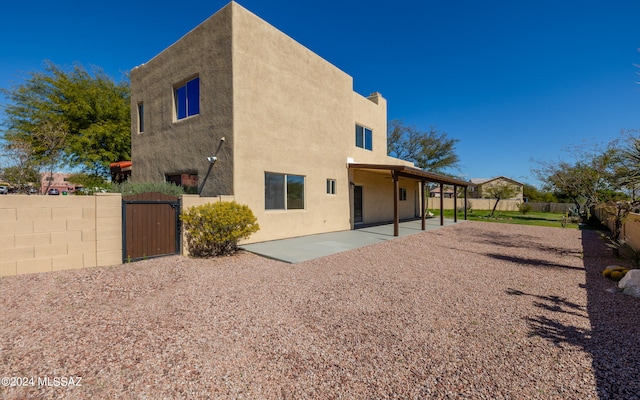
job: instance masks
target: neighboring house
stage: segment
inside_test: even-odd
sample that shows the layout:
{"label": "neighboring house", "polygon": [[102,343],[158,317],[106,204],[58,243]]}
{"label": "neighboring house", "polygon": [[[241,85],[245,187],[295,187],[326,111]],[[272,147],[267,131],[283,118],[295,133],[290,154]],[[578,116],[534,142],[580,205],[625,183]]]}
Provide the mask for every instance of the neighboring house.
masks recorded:
{"label": "neighboring house", "polygon": [[476,186],[474,187],[470,187],[469,193],[469,197],[474,198],[482,198],[486,197],[486,189],[495,185],[502,184],[512,185],[517,187],[517,192],[516,196],[510,199],[517,200],[524,200],[523,192],[524,184],[512,179],[502,176],[492,178],[488,179],[472,178],[470,182]]}
{"label": "neighboring house", "polygon": [[68,193],[74,193],[77,188],[73,183],[69,182],[69,178],[71,174],[65,173],[52,173],[46,172],[41,174],[41,178],[40,189],[41,194],[46,194],[49,190],[53,189],[57,190],[59,194]]}
{"label": "neighboring house", "polygon": [[[148,62],[133,69],[130,74],[132,110],[132,161],[135,165],[131,178],[134,182],[169,181],[180,184],[193,193],[202,185],[202,196],[228,195],[251,208],[260,223],[260,231],[251,237],[252,242],[351,229],[361,224],[388,222],[421,215],[421,189],[426,181],[466,186],[470,183],[413,168],[414,164],[387,156],[387,101],[377,92],[365,97],[353,91],[353,78],[236,3],[231,2]],[[208,180],[204,181],[214,155],[218,158]]]}
{"label": "neighboring house", "polygon": [[[445,198],[453,198],[454,196],[454,191],[451,187],[445,186],[443,192],[442,190],[443,195],[442,196]],[[437,198],[441,197],[441,193],[440,187],[435,187],[430,189],[430,197],[434,197]],[[460,193],[457,193],[458,198],[460,195]]]}

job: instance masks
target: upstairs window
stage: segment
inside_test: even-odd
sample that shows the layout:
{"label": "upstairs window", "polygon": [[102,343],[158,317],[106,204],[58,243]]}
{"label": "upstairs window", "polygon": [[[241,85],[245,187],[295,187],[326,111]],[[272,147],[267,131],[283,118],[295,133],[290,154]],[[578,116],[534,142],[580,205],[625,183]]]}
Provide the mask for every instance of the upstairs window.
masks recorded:
{"label": "upstairs window", "polygon": [[178,120],[199,114],[199,77],[197,77],[174,89],[174,94],[176,119]]}
{"label": "upstairs window", "polygon": [[138,103],[138,132],[140,133],[144,132],[144,105],[142,102]]}
{"label": "upstairs window", "polygon": [[356,124],[355,130],[356,142],[356,146],[368,150],[372,150],[372,130]]}

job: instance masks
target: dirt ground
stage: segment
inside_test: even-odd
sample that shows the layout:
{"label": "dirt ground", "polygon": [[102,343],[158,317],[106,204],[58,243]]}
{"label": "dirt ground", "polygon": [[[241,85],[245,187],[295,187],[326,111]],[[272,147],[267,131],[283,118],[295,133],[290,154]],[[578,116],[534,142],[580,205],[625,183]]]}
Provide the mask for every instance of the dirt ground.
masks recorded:
{"label": "dirt ground", "polygon": [[615,261],[597,231],[468,222],[297,264],[286,264],[247,253],[215,259],[197,260],[176,256],[111,267],[55,272],[0,279],[0,397],[7,399],[39,398],[208,399],[344,398],[507,399],[640,399],[640,300],[616,292],[616,284],[599,276],[602,269]]}

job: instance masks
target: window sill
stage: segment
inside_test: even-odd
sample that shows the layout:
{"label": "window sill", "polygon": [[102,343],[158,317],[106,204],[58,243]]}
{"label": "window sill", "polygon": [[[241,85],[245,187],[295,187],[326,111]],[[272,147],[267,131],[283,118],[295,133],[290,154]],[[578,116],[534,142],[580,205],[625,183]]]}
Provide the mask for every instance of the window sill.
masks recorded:
{"label": "window sill", "polygon": [[190,120],[196,118],[200,116],[200,114],[196,114],[194,115],[188,116],[184,118],[178,119],[174,119],[173,123],[179,123]]}

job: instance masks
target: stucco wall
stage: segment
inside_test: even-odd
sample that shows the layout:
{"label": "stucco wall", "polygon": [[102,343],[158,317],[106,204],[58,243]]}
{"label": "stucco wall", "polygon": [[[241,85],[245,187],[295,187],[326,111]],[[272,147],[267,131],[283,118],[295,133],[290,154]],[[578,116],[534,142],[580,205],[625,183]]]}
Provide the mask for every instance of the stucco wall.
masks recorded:
{"label": "stucco wall", "polygon": [[[353,81],[350,76],[233,1],[146,64],[132,70],[132,132],[133,176],[134,181],[163,181],[165,173],[196,169],[202,181],[208,166],[205,161],[221,136],[227,137],[222,154],[203,193],[207,195],[233,195],[239,203],[248,204],[258,219],[262,229],[249,240],[260,241],[352,228],[348,159],[361,163],[412,164],[386,156],[387,103],[380,93],[365,97],[353,91]],[[305,205],[303,210],[265,210],[265,172],[303,176],[305,180]],[[200,76],[200,114],[177,122],[173,122],[173,84],[196,75]],[[371,129],[373,133],[373,152],[355,146],[355,123]],[[145,132],[138,134],[137,104],[142,100],[145,105]],[[336,180],[336,194],[326,194],[327,179]]]}
{"label": "stucco wall", "polygon": [[[620,234],[620,238],[627,242],[635,251],[640,251],[640,214],[634,213],[629,213],[627,217],[624,220]],[[611,230],[613,230],[615,221],[613,215],[608,213],[605,209],[596,207],[593,212],[597,219]]]}
{"label": "stucco wall", "polygon": [[[386,102],[380,95],[376,100],[378,104],[354,92],[352,78],[325,60],[239,5],[233,2],[234,116],[234,128],[235,132],[234,153],[235,158],[234,185],[236,200],[249,205],[258,218],[262,229],[250,240],[259,241],[324,232],[351,229],[350,190],[346,163],[349,156],[358,160],[374,160],[374,154],[383,153],[378,159],[386,159]],[[265,172],[300,175],[305,177],[305,208],[301,210],[265,210]],[[374,152],[357,148],[355,144],[355,126],[357,122],[373,130]],[[326,179],[336,179],[336,195],[326,193]]]}
{"label": "stucco wall", "polygon": [[[353,176],[353,181],[354,185],[363,187],[363,211],[364,223],[369,223],[388,222],[393,220],[393,205],[394,197],[393,181],[390,172],[380,173],[376,173],[365,171],[354,171]],[[398,201],[399,219],[407,219],[419,216],[419,198],[419,182],[410,179],[399,178],[399,188],[405,188],[407,193],[406,201]]]}
{"label": "stucco wall", "polygon": [[630,213],[624,221],[623,226],[621,237],[627,241],[629,245],[637,251],[640,251],[640,214]]}
{"label": "stucco wall", "polygon": [[0,276],[6,276],[51,271],[120,264],[122,260],[122,235],[121,196],[117,194],[99,194],[94,196],[39,196],[13,195],[0,197],[0,255]]}
{"label": "stucco wall", "polygon": [[[130,75],[131,84],[132,180],[138,182],[156,182],[165,180],[165,175],[189,172],[197,172],[200,182],[204,179],[209,165],[206,159],[214,154],[222,137],[226,139],[218,154],[218,161],[203,190],[203,195],[233,194],[233,125],[233,102],[231,40],[231,6],[226,6],[148,62],[133,69]],[[200,78],[200,114],[175,121],[174,87],[196,76]],[[141,101],[144,105],[144,132],[139,133],[138,105]]]}

